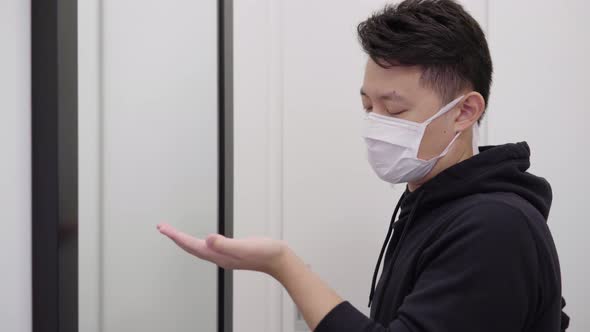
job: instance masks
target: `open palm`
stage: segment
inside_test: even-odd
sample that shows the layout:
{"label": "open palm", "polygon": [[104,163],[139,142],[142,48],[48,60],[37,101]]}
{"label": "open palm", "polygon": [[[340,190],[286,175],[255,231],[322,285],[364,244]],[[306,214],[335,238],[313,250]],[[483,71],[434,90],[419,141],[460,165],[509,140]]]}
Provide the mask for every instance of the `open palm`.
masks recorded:
{"label": "open palm", "polygon": [[201,259],[206,260],[226,269],[237,269],[258,271],[266,273],[272,274],[276,268],[287,247],[284,241],[261,237],[253,237],[241,239],[232,239],[219,234],[210,234],[204,239],[199,239],[177,230],[173,227],[164,223],[157,226],[158,230],[176,243],[176,244],[187,252]]}

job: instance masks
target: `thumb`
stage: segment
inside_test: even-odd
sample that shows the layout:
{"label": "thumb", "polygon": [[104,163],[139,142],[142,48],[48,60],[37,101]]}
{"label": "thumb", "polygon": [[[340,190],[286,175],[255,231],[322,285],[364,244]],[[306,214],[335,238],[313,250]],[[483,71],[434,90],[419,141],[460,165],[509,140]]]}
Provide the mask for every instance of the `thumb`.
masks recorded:
{"label": "thumb", "polygon": [[205,240],[207,247],[214,249],[218,246],[218,242],[219,234],[211,234],[207,236]]}
{"label": "thumb", "polygon": [[237,240],[226,237],[220,234],[209,234],[206,239],[206,245],[211,249],[219,253],[235,257],[238,256],[238,252],[240,251],[239,245]]}

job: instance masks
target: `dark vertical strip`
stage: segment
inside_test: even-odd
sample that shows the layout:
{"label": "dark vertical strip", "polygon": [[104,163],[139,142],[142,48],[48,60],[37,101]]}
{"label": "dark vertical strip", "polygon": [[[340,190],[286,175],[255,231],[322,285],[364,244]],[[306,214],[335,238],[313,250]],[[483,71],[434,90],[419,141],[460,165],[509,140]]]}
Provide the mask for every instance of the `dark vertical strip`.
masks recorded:
{"label": "dark vertical strip", "polygon": [[32,324],[34,332],[58,332],[58,326],[58,235],[59,211],[58,170],[58,129],[57,34],[57,0],[31,0],[31,46],[32,140],[32,281],[32,310],[33,320]]}
{"label": "dark vertical strip", "polygon": [[[219,200],[219,233],[229,237],[233,237],[233,0],[218,0],[218,62],[219,128]],[[218,268],[218,332],[231,332],[233,328],[233,276],[232,271]]]}
{"label": "dark vertical strip", "polygon": [[32,246],[33,332],[69,332],[78,330],[78,253],[77,218],[78,214],[77,171],[77,136],[77,0],[31,0],[32,131]]}
{"label": "dark vertical strip", "polygon": [[73,332],[78,331],[78,134],[77,61],[77,0],[58,0],[58,96],[58,149],[59,167],[58,171],[59,183],[59,230],[58,234],[59,280],[59,322],[60,332]]}

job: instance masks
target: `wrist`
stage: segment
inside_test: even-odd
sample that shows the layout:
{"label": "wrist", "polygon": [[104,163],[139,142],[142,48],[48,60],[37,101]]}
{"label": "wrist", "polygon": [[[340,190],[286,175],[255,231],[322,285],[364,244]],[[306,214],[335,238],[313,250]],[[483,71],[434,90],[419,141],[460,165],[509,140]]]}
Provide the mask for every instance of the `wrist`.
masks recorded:
{"label": "wrist", "polygon": [[289,273],[290,268],[299,261],[299,259],[291,248],[285,243],[283,243],[283,247],[279,254],[274,261],[268,273],[270,275],[282,284],[284,279]]}

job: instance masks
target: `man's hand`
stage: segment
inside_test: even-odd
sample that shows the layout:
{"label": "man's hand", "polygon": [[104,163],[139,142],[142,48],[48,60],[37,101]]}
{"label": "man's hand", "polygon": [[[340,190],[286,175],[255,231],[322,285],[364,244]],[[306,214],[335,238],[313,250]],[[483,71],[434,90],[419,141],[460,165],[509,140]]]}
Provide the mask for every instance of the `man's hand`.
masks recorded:
{"label": "man's hand", "polygon": [[160,232],[167,236],[183,249],[187,252],[199,258],[213,263],[225,269],[232,269],[251,270],[266,273],[274,277],[278,275],[288,248],[284,241],[261,237],[255,237],[240,239],[232,239],[219,234],[210,234],[204,239],[199,239],[185,233],[179,231],[167,224],[159,224],[157,227]]}
{"label": "man's hand", "polygon": [[290,249],[284,241],[260,237],[254,237],[242,239],[231,239],[218,234],[210,234],[204,239],[198,239],[177,230],[167,224],[159,224],[157,227],[160,232],[170,238],[180,247],[189,253],[201,259],[206,260],[227,269],[237,269],[258,271],[266,273],[273,277],[284,286],[298,307],[311,330],[314,330],[323,317],[338,304],[343,301],[336,293],[305,265],[303,261]]}

